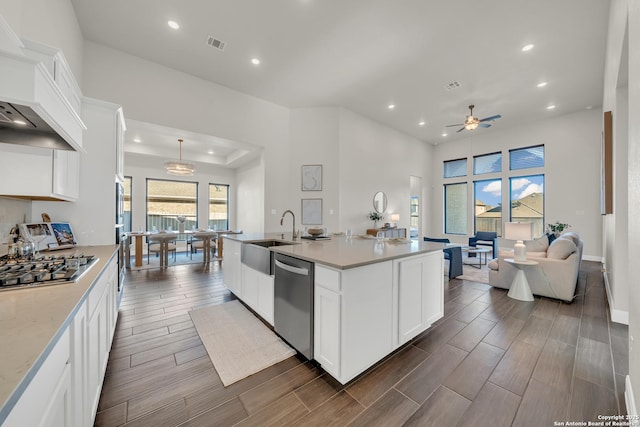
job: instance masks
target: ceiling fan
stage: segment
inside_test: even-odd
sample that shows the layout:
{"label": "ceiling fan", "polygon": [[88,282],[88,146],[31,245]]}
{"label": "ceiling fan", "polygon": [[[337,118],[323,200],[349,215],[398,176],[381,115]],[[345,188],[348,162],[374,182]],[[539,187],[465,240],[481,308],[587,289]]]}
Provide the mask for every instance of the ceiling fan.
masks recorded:
{"label": "ceiling fan", "polygon": [[497,119],[501,118],[501,115],[495,115],[481,119],[473,116],[473,111],[474,105],[469,105],[470,113],[466,118],[465,122],[461,124],[455,124],[445,126],[447,127],[452,127],[463,126],[456,132],[460,132],[463,130],[474,130],[478,127],[482,127],[487,128],[492,125],[486,122],[497,120]]}

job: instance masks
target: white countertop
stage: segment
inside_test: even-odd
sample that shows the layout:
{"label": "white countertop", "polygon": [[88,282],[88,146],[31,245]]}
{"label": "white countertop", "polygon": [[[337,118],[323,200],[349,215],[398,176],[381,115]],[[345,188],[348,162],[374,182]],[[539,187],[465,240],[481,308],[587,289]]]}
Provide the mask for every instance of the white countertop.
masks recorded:
{"label": "white countertop", "polygon": [[240,235],[225,236],[225,238],[245,243],[268,240],[279,240],[294,243],[291,245],[270,247],[272,251],[339,269],[346,269],[418,254],[439,251],[446,247],[445,244],[413,240],[409,242],[404,239],[388,239],[380,244],[374,239],[355,237],[349,240],[344,236],[333,236],[328,240],[319,240],[315,241],[303,239],[291,240],[291,233],[262,233],[250,233]]}
{"label": "white countertop", "polygon": [[61,334],[70,321],[96,280],[103,271],[107,263],[117,252],[117,245],[79,247],[69,250],[56,251],[55,255],[79,252],[97,257],[98,261],[75,283],[2,291],[0,295],[0,374],[0,409],[2,409],[15,391],[22,392],[27,385],[23,383],[32,369],[38,369]]}

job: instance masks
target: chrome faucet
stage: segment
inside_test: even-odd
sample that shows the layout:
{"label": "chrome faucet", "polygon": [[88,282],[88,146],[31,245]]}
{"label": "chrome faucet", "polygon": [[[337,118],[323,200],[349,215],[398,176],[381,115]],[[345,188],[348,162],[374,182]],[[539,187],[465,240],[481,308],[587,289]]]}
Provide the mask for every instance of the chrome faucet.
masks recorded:
{"label": "chrome faucet", "polygon": [[295,214],[290,210],[286,210],[282,215],[280,222],[280,225],[283,225],[283,221],[286,214],[289,213],[290,213],[293,219],[292,230],[292,238],[294,241],[297,237],[295,227]]}

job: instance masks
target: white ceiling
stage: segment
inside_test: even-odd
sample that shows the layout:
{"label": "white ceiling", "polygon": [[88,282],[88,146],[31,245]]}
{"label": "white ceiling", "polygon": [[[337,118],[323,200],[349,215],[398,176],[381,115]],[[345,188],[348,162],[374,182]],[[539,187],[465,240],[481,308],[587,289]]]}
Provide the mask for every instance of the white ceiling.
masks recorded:
{"label": "white ceiling", "polygon": [[[71,0],[85,38],[287,107],[342,106],[432,144],[469,136],[469,130],[458,133],[445,125],[463,122],[470,104],[475,104],[474,115],[479,118],[502,114],[489,130],[480,128],[472,132],[488,132],[601,105],[609,0],[450,0],[446,1],[412,0],[122,0],[100,1]],[[127,151],[152,152],[162,146],[177,153],[177,138],[185,134],[127,119]],[[226,159],[238,157],[233,141],[222,141],[214,136],[198,135],[201,147],[219,147],[210,162],[231,166]],[[137,132],[155,133],[155,147],[133,147],[129,140]],[[223,52],[212,48],[205,43],[209,35],[228,43]],[[176,31],[166,26],[170,18],[182,26]],[[445,86],[456,80],[461,87],[446,91]],[[524,53],[521,48],[530,42],[536,47]],[[262,61],[258,67],[249,62],[254,56]],[[543,89],[535,86],[542,81],[549,83]],[[390,102],[397,106],[392,111],[386,107]]]}

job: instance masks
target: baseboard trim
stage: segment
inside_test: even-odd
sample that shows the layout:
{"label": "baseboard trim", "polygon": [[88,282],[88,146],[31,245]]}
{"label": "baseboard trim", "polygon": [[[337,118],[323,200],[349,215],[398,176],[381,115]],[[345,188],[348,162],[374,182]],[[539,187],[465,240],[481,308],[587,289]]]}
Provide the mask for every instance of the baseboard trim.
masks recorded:
{"label": "baseboard trim", "polygon": [[610,312],[610,320],[613,322],[622,324],[629,325],[629,315],[628,311],[619,310],[614,308],[613,300],[611,291],[610,286],[606,272],[602,272],[605,284],[605,288]]}
{"label": "baseboard trim", "polygon": [[[635,405],[635,400],[632,388],[630,377],[628,374],[625,378],[625,402],[627,410],[627,414],[632,416],[637,417],[638,415],[637,409]],[[639,425],[636,417],[636,422],[631,424],[633,426]]]}
{"label": "baseboard trim", "polygon": [[602,263],[604,262],[603,257],[599,256],[589,255],[584,255],[583,253],[582,260],[599,262]]}

